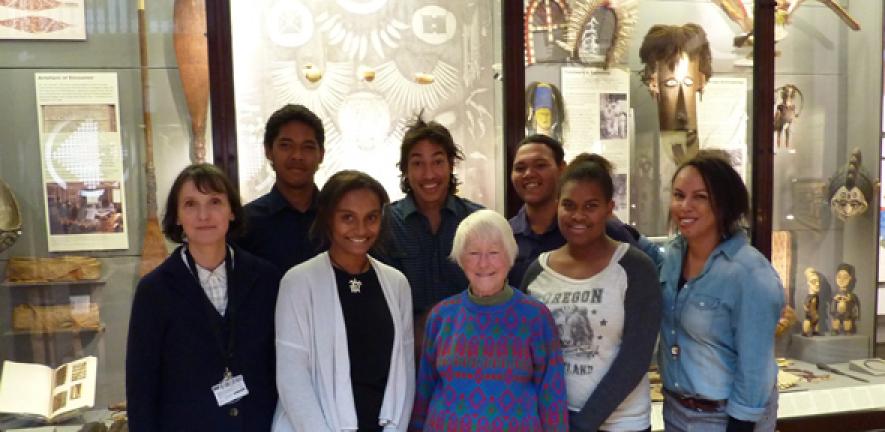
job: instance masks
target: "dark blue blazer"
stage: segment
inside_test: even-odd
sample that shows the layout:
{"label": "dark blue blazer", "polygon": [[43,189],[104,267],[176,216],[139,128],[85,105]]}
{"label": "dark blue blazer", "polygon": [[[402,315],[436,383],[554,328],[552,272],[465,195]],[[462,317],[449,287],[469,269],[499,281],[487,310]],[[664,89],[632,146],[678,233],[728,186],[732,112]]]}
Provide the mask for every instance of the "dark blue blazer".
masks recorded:
{"label": "dark blue blazer", "polygon": [[[234,249],[234,265],[228,276],[228,307],[224,318],[217,313],[205,293],[185,264],[178,247],[159,267],[142,278],[138,285],[133,302],[129,328],[126,363],[126,387],[130,431],[269,431],[276,403],[274,333],[274,312],[281,274],[273,265],[239,248]],[[243,374],[249,394],[234,404],[219,407],[210,388],[222,380],[226,362],[234,375]],[[223,360],[230,330],[234,332],[234,345],[229,362]],[[233,327],[230,322],[231,310],[235,312]]]}

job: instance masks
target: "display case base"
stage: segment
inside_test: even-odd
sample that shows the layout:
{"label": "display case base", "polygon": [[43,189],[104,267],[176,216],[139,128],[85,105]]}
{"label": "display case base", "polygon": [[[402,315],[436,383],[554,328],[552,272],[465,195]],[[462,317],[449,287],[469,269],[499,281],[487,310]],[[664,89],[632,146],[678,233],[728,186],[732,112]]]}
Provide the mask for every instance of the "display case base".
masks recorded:
{"label": "display case base", "polygon": [[811,363],[841,363],[856,359],[869,358],[869,337],[862,335],[816,336],[808,337],[800,335],[793,335],[789,351],[791,357]]}

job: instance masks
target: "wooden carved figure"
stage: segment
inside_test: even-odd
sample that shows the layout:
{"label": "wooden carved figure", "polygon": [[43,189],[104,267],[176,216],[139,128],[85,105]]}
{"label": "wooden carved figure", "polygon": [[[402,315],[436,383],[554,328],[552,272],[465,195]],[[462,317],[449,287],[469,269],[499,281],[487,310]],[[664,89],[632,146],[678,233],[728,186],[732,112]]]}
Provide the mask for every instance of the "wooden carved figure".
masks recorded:
{"label": "wooden carved figure", "polygon": [[807,336],[820,335],[820,328],[819,321],[820,317],[819,310],[820,301],[819,297],[820,285],[820,276],[814,268],[808,266],[804,272],[807,283],[808,291],[804,304],[805,317],[803,321],[802,330],[802,335]]}
{"label": "wooden carved figure", "polygon": [[644,38],[639,53],[644,68],[640,75],[643,82],[657,102],[661,145],[668,157],[677,165],[695,156],[699,148],[696,105],[706,83],[712,76],[711,50],[705,32],[699,25],[690,23],[682,26],[662,25],[653,25]]}
{"label": "wooden carved figure", "polygon": [[834,296],[830,305],[830,315],[833,335],[844,334],[854,334],[856,331],[856,321],[858,321],[860,316],[860,310],[859,299],[853,292],[855,281],[855,267],[846,263],[841,263],[837,269],[835,280],[838,290]]}
{"label": "wooden carved figure", "polygon": [[[794,84],[787,84],[776,89],[776,94],[779,99],[776,108],[774,120],[777,147],[781,147],[783,142],[788,149],[790,146],[790,131],[792,123],[799,115],[801,111],[804,99],[800,90]],[[797,104],[797,96],[799,104]]]}

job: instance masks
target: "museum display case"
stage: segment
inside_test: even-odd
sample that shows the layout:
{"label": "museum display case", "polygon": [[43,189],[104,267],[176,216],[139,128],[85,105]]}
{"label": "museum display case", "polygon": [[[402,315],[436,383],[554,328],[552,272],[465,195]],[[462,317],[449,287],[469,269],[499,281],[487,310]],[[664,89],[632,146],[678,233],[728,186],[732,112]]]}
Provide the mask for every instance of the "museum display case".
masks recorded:
{"label": "museum display case", "polygon": [[[174,175],[190,162],[192,125],[174,46],[176,23],[174,1],[148,2],[146,9],[137,2],[75,1],[65,2],[3,2],[0,6],[0,67],[2,108],[0,155],[0,231],[0,359],[55,367],[85,357],[96,356],[97,377],[94,407],[102,410],[125,399],[124,370],[129,311],[140,271],[149,216],[163,211],[155,203],[164,202]],[[148,186],[145,165],[150,156],[156,185]],[[158,229],[160,252],[163,257],[168,253]],[[157,195],[148,210],[149,190]],[[209,161],[212,157],[211,138],[207,136]],[[12,424],[0,419],[4,429]],[[205,26],[197,33],[204,38]]]}
{"label": "museum display case", "polygon": [[[616,215],[649,236],[664,237],[668,235],[666,214],[669,197],[668,181],[678,163],[696,153],[698,149],[721,149],[728,153],[744,179],[749,183],[751,170],[751,118],[753,103],[752,79],[753,75],[752,50],[749,46],[734,46],[734,40],[747,32],[714,2],[644,1],[525,1],[523,29],[526,50],[524,66],[525,99],[525,133],[538,132],[536,110],[545,110],[545,93],[563,95],[560,102],[553,98],[552,121],[556,136],[563,141],[567,160],[581,152],[597,152],[610,159],[615,167],[616,195]],[[668,98],[668,77],[658,76],[662,66],[678,60],[657,53],[663,39],[670,38],[666,25],[678,32],[688,32],[708,47],[689,48],[685,73],[693,85],[684,86],[683,106],[677,107],[677,97]],[[752,13],[752,3],[738,10],[748,20]],[[685,126],[676,123],[677,110],[688,119]]]}
{"label": "museum display case", "polygon": [[[678,163],[701,148],[723,150],[752,189],[753,215],[750,227],[756,246],[769,255],[780,276],[789,308],[776,348],[788,386],[780,396],[785,431],[811,427],[803,419],[882,409],[885,387],[876,358],[877,291],[885,276],[880,177],[885,158],[882,98],[883,8],[881,2],[854,0],[809,2],[780,0],[763,4],[771,16],[754,17],[754,2],[707,0],[550,0],[445,2],[378,0],[211,2],[164,0],[146,3],[72,0],[58,7],[28,9],[34,2],[0,2],[0,100],[0,131],[0,330],[0,360],[40,363],[53,368],[86,356],[97,356],[96,409],[125,400],[125,348],[132,298],[139,276],[171,251],[158,227],[173,176],[192,161],[213,161],[235,180],[245,203],[269,190],[275,180],[261,145],[266,117],[284,103],[302,103],[318,113],[327,128],[327,147],[317,184],[341,169],[361,169],[379,179],[394,199],[402,196],[396,164],[404,128],[419,113],[450,128],[466,159],[456,166],[462,196],[511,216],[520,205],[508,180],[514,145],[526,134],[541,133],[563,140],[567,160],[582,152],[598,152],[615,163],[615,215],[662,245],[672,233],[667,216],[670,180]],[[99,273],[83,279],[15,281],[8,275],[15,260],[65,257],[98,260]],[[656,48],[667,27],[702,36],[708,46],[680,49],[686,56],[666,57]],[[774,22],[772,31],[754,31],[754,22]],[[672,62],[677,76],[665,76]]]}
{"label": "museum display case", "polygon": [[[509,111],[505,127],[527,134],[542,133],[563,141],[567,160],[581,152],[601,153],[615,163],[615,214],[647,235],[665,240],[671,233],[666,214],[670,194],[669,181],[677,164],[699,149],[724,150],[753,192],[754,219],[750,227],[757,248],[768,253],[783,283],[787,308],[778,327],[777,354],[788,364],[810,365],[812,372],[795,365],[800,381],[781,395],[781,418],[793,418],[881,408],[874,400],[882,395],[880,384],[857,388],[865,382],[841,378],[822,385],[814,377],[849,371],[878,383],[870,369],[856,366],[875,357],[876,302],[879,262],[877,236],[879,220],[874,208],[879,191],[882,67],[882,5],[877,2],[768,2],[773,15],[774,57],[753,56],[762,35],[754,29],[754,3],[735,1],[585,1],[525,0],[519,23],[512,19],[509,42],[524,41],[524,58],[507,70],[525,73],[521,83],[505,87],[505,98],[523,89],[523,112]],[[815,399],[786,393],[823,390]],[[832,403],[840,392],[858,403]],[[766,73],[773,79],[769,89],[757,88]],[[709,49],[679,45],[686,37]],[[838,365],[834,370],[818,370],[817,366]],[[507,206],[512,215],[519,204]],[[505,141],[512,147],[519,138]]]}

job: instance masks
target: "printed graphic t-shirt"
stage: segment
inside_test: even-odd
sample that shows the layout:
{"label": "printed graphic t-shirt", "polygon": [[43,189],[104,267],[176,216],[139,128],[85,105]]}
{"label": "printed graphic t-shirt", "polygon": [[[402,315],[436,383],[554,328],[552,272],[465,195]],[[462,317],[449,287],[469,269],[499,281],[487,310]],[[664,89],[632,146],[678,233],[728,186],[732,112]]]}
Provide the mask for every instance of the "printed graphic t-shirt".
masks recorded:
{"label": "printed graphic t-shirt", "polygon": [[[598,384],[611,366],[620,349],[625,315],[624,302],[628,282],[627,273],[619,262],[631,245],[623,243],[618,246],[607,267],[589,279],[572,279],[557,272],[548,266],[549,252],[542,253],[537,260],[543,270],[529,284],[527,288],[529,294],[546,305],[551,312],[558,328],[563,353],[569,411],[580,411]],[[637,430],[646,428],[650,409],[649,383],[646,376],[601,427],[606,430]]]}

